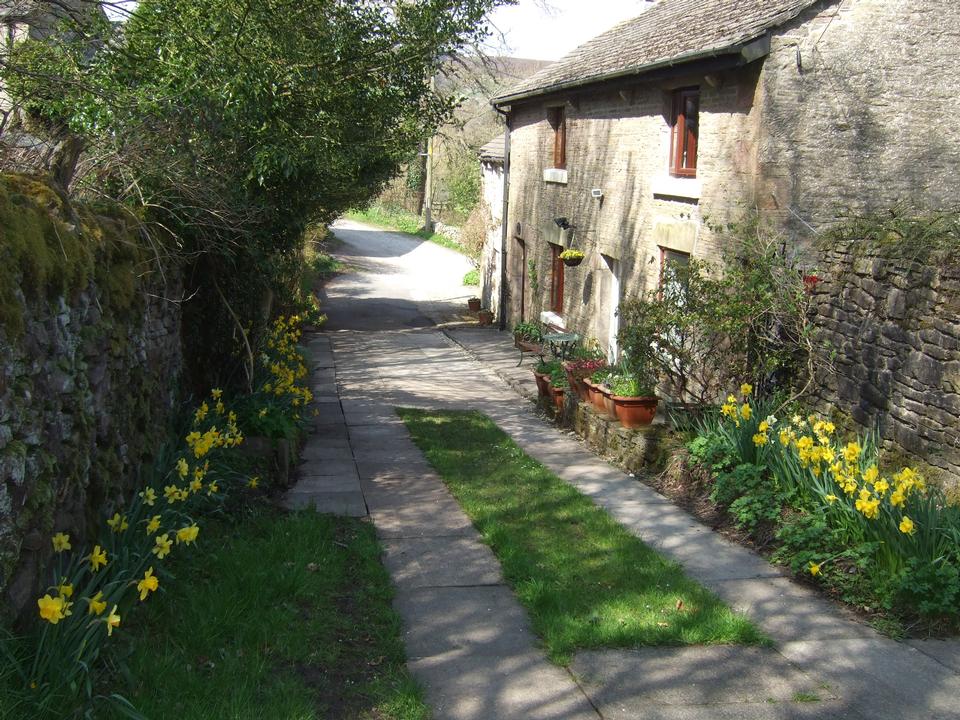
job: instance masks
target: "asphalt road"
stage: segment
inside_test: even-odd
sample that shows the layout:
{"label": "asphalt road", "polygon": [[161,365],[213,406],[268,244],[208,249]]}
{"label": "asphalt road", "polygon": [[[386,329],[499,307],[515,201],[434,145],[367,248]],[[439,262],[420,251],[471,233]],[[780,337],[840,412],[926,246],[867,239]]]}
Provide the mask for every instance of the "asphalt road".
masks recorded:
{"label": "asphalt road", "polygon": [[432,327],[453,317],[466,307],[466,301],[477,289],[462,286],[462,278],[472,267],[470,261],[459,253],[426,241],[403,234],[384,230],[350,220],[340,219],[331,228],[342,244],[332,253],[348,266],[349,270],[328,283],[321,299],[324,310],[328,315],[326,331],[347,330],[396,330]]}

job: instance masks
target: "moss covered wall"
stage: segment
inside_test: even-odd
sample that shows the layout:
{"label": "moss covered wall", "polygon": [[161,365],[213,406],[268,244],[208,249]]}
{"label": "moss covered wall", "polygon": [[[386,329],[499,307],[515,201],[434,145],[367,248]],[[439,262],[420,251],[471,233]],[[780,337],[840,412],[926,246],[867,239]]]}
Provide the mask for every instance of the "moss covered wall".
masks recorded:
{"label": "moss covered wall", "polygon": [[0,176],[0,583],[5,609],[17,612],[31,603],[38,580],[38,573],[50,552],[50,534],[64,530],[80,540],[133,480],[138,468],[161,443],[174,405],[182,362],[179,304],[172,301],[182,295],[178,271],[163,264],[134,218],[71,204],[42,180],[25,176]]}

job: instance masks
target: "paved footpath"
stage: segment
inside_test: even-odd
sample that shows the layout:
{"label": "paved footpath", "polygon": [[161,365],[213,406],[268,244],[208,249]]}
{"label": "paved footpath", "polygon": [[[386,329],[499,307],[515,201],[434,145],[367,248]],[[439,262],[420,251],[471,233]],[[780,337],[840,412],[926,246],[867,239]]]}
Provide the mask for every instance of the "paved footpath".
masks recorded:
{"label": "paved footpath", "polygon": [[[794,583],[755,554],[722,538],[644,485],[594,456],[573,437],[538,418],[525,395],[533,389],[528,362],[520,369],[509,337],[489,329],[437,329],[431,325],[449,307],[434,297],[395,297],[397,277],[388,302],[410,321],[396,324],[387,311],[375,311],[384,294],[376,281],[377,268],[367,269],[330,288],[330,315],[360,305],[366,319],[359,330],[341,326],[307,340],[320,415],[304,452],[300,480],[285,499],[290,507],[316,506],[321,511],[370,517],[385,547],[384,561],[396,587],[395,605],[402,618],[410,670],[424,686],[436,720],[492,720],[502,718],[626,718],[693,720],[809,718],[894,719],[960,718],[960,643],[940,641],[901,643],[883,638],[810,590]],[[526,614],[503,579],[499,564],[412,441],[393,410],[397,407],[470,408],[486,413],[526,451],[608,511],[617,520],[753,620],[774,640],[773,648],[693,647],[580,652],[567,670],[549,663],[532,634]]]}

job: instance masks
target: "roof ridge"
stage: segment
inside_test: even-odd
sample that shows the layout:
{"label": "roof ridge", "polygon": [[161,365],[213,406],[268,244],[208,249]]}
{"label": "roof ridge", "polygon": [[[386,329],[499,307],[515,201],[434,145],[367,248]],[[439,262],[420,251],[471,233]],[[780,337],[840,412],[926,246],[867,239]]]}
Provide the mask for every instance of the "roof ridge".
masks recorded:
{"label": "roof ridge", "polygon": [[661,0],[635,17],[622,21],[576,48],[555,63],[541,70],[493,100],[494,105],[562,89],[572,84],[587,84],[630,73],[639,74],[658,65],[689,60],[706,53],[730,51],[765,34],[771,29],[791,20],[815,3],[840,0]]}

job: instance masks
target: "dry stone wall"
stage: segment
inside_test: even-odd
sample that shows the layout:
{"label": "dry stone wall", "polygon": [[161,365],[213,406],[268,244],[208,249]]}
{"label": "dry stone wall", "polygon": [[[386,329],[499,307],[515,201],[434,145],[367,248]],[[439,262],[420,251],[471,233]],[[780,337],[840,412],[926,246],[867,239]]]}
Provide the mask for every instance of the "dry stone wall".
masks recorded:
{"label": "dry stone wall", "polygon": [[181,291],[176,270],[168,267],[161,272],[135,224],[75,208],[43,182],[30,177],[0,177],[0,298],[3,302],[0,332],[0,585],[7,608],[16,612],[27,606],[35,591],[39,570],[49,555],[51,533],[64,530],[79,541],[132,482],[142,463],[148,462],[166,434],[176,395],[181,364],[180,311],[176,301]]}
{"label": "dry stone wall", "polygon": [[960,479],[960,267],[956,263],[918,262],[877,249],[834,247],[823,252],[824,273],[814,292],[818,341],[833,369],[823,372],[813,390],[822,410],[848,413],[859,426],[877,430],[888,448],[903,451],[913,459],[940,469],[945,479]]}

